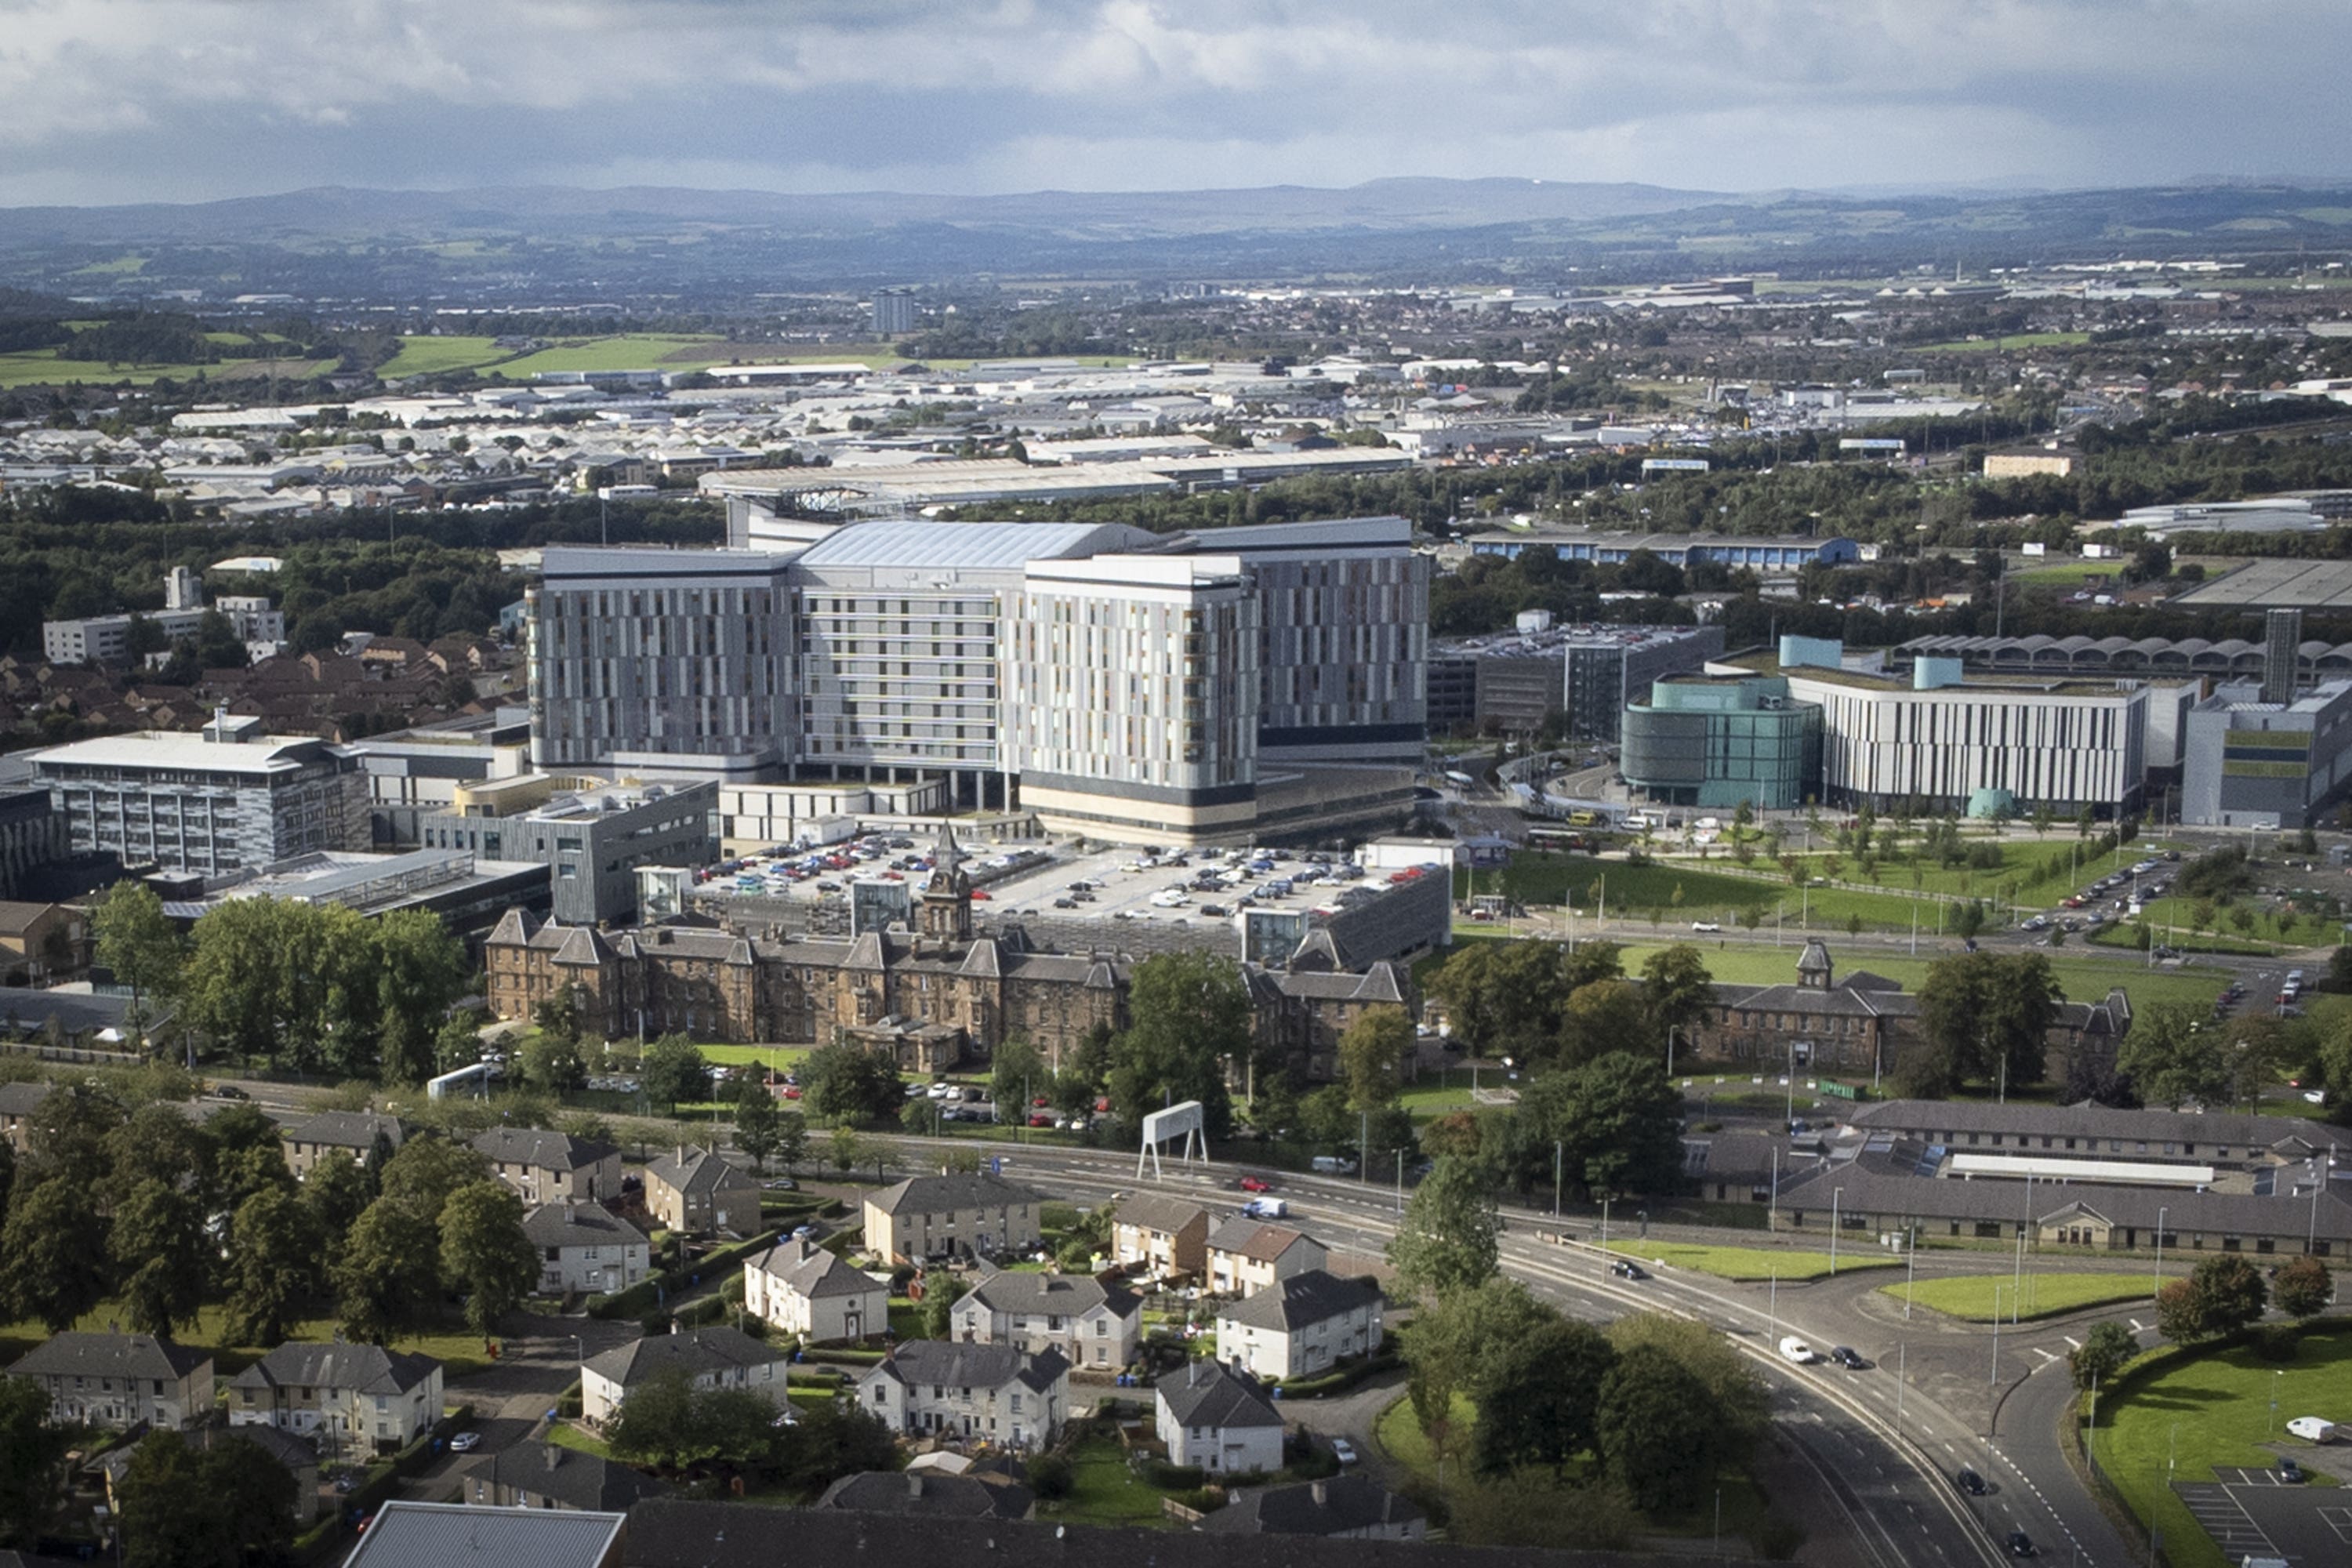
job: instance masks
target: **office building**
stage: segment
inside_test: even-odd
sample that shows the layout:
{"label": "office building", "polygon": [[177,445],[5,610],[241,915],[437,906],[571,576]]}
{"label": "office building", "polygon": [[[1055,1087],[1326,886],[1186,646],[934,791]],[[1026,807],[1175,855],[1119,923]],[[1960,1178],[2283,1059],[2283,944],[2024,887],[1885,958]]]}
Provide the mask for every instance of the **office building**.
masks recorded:
{"label": "office building", "polygon": [[2278,701],[2270,698],[2268,683],[2225,685],[2189,710],[2186,720],[2180,811],[2183,823],[2211,826],[2294,828],[2321,826],[2352,784],[2352,681],[2336,679]]}
{"label": "office building", "polygon": [[2303,613],[2299,608],[2275,607],[2266,612],[2261,699],[2266,703],[2284,704],[2293,702],[2298,687]]}
{"label": "office building", "polygon": [[1790,700],[1786,679],[1765,677],[1684,677],[1654,683],[1646,700],[1630,704],[1624,711],[1620,772],[1629,785],[1657,804],[1735,809],[1743,803],[1763,810],[1794,809],[1817,797],[1821,787],[1822,710],[1819,704]]}
{"label": "office building", "polygon": [[55,807],[47,786],[29,778],[0,784],[0,900],[15,900],[26,895],[37,869],[65,858],[72,852],[66,819]]}
{"label": "office building", "polygon": [[1515,633],[1451,640],[1434,647],[1428,659],[1428,723],[1432,729],[1459,732],[1530,733],[1564,715],[1567,732],[1576,738],[1615,742],[1627,703],[1641,699],[1656,680],[1699,669],[1724,651],[1724,633],[1720,626],[1530,626]]}
{"label": "office building", "polygon": [[890,289],[877,291],[871,300],[872,329],[877,337],[889,337],[915,331],[918,321],[916,297],[910,289]]}
{"label": "office building", "polygon": [[644,866],[698,867],[717,858],[717,785],[707,780],[614,783],[599,778],[532,773],[459,787],[448,809],[421,817],[419,834],[424,852],[463,851],[489,862],[528,861],[549,868],[552,891],[548,907],[557,921],[586,925],[629,919],[637,910],[637,868]]}
{"label": "office building", "polygon": [[373,920],[409,910],[431,912],[453,933],[476,948],[509,910],[520,909],[543,918],[551,908],[551,867],[544,861],[484,859],[464,850],[420,849],[394,854],[315,851],[262,868],[205,879],[202,892],[193,898],[166,894],[164,910],[176,921],[189,923],[231,899],[262,897],[347,907]]}
{"label": "office building", "polygon": [[260,734],[258,721],[223,716],[195,733],[145,731],[79,742],[33,753],[37,776],[48,789],[76,851],[110,851],[125,863],[209,876],[254,868],[314,851],[364,849],[369,842],[365,787],[348,752],[314,738]]}
{"label": "office building", "polygon": [[[144,619],[171,641],[197,637],[207,610],[198,575],[187,567],[174,567],[166,576],[166,607],[161,612],[141,616],[123,614],[43,623],[44,657],[50,664],[127,665],[132,658],[131,637],[133,621]],[[226,596],[211,607],[225,617],[234,636],[265,657],[285,642],[285,617],[263,596]]]}
{"label": "office building", "polygon": [[1160,536],[1121,525],[879,521],[808,529],[803,540],[761,551],[549,550],[531,605],[532,759],[541,769],[655,768],[746,784],[814,783],[901,787],[943,780],[946,807],[1028,808],[1053,826],[1113,837],[1179,839],[1243,835],[1266,820],[1297,830],[1402,809],[1424,731],[1428,572],[1403,519],[1374,518]]}
{"label": "office building", "polygon": [[1793,573],[1806,565],[1851,563],[1860,558],[1857,542],[1843,537],[1814,538],[1802,536],[1754,537],[1731,535],[1610,532],[1594,530],[1532,526],[1484,531],[1469,537],[1471,553],[1513,559],[1531,550],[1551,549],[1561,561],[1587,561],[1598,565],[1622,564],[1637,552],[1646,552],[1673,565],[1686,566],[1705,560],[1732,568],[1748,567],[1760,573]]}

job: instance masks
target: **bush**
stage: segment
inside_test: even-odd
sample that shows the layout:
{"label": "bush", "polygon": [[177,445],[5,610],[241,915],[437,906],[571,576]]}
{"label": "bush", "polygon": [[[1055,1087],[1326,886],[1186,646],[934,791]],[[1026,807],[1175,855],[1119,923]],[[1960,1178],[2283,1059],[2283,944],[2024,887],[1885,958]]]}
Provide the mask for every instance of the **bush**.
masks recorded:
{"label": "bush", "polygon": [[561,1419],[579,1419],[583,1412],[584,1405],[582,1383],[576,1378],[563,1389],[557,1398],[556,1408]]}
{"label": "bush", "polygon": [[2302,1331],[2300,1325],[2292,1322],[2262,1323],[2252,1330],[2252,1347],[2257,1356],[2263,1360],[2277,1363],[2294,1362],[2298,1355]]}
{"label": "bush", "polygon": [[1787,1561],[1792,1559],[1809,1538],[1809,1532],[1800,1522],[1774,1510],[1765,1513],[1749,1530],[1749,1540],[1760,1555],[1770,1561]]}
{"label": "bush", "polygon": [[1175,1466],[1153,1458],[1145,1463],[1142,1470],[1143,1478],[1149,1485],[1162,1490],[1179,1491],[1197,1489],[1206,1482],[1206,1472],[1199,1466]]}
{"label": "bush", "polygon": [[1030,1461],[1027,1467],[1028,1484],[1038,1500],[1050,1501],[1067,1497],[1075,1487],[1075,1468],[1066,1456],[1056,1453],[1043,1455]]}

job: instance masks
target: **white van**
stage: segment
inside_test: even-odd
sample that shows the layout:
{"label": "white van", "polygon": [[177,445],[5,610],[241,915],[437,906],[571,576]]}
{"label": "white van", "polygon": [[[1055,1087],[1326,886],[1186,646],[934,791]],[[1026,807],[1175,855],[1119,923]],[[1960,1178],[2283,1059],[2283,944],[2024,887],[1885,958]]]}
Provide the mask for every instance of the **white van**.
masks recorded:
{"label": "white van", "polygon": [[1817,1358],[1809,1344],[1800,1338],[1792,1336],[1781,1339],[1779,1344],[1779,1352],[1785,1359],[1796,1364],[1804,1365],[1812,1363]]}
{"label": "white van", "polygon": [[2345,1434],[2344,1426],[2315,1416],[2293,1418],[2286,1423],[2286,1430],[2290,1435],[2315,1443],[2327,1443],[2337,1440]]}

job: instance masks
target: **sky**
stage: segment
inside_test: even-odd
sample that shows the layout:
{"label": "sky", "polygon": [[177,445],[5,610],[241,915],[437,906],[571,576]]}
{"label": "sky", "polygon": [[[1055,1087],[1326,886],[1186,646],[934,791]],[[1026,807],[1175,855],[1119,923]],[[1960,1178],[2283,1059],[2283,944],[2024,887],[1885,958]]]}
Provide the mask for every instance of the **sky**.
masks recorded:
{"label": "sky", "polygon": [[0,205],[194,201],[325,185],[439,189],[527,184],[991,194],[1046,189],[1157,190],[1290,184],[1337,186],[1397,175],[1629,181],[1714,191],[1971,184],[2073,187],[2224,178],[2352,179],[2352,140],[2325,130],[2352,43],[2347,0],[0,0]]}

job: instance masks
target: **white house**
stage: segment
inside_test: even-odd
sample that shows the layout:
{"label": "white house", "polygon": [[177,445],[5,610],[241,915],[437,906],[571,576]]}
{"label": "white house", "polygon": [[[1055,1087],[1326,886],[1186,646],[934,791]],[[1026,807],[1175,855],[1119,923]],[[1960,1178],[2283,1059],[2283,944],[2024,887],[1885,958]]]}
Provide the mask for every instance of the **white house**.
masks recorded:
{"label": "white house", "polygon": [[1317,1269],[1285,1279],[1277,1285],[1221,1308],[1216,1321],[1218,1358],[1230,1366],[1245,1369],[1266,1382],[1311,1376],[1329,1369],[1341,1357],[1370,1353],[1382,1343],[1382,1298],[1378,1289],[1365,1281],[1343,1279]]}
{"label": "white house", "polygon": [[745,1309],[776,1329],[813,1343],[859,1340],[882,1333],[887,1327],[887,1285],[859,1270],[831,1251],[804,1239],[792,1239],[749,1258],[745,1262]]}
{"label": "white house", "polygon": [[899,1345],[892,1355],[861,1377],[857,1385],[857,1403],[896,1433],[991,1444],[1000,1447],[1044,1448],[1056,1439],[1068,1408],[1068,1363],[1057,1351],[1031,1356],[1010,1345],[913,1341]]}
{"label": "white house", "polygon": [[593,1205],[546,1204],[528,1213],[522,1228],[541,1259],[540,1293],[547,1295],[617,1293],[643,1280],[650,1270],[650,1238],[632,1224]]}
{"label": "white house", "polygon": [[1196,1467],[1222,1477],[1274,1472],[1283,1466],[1284,1421],[1267,1394],[1255,1381],[1209,1360],[1195,1358],[1180,1373],[1161,1380],[1157,1388],[1155,1433],[1165,1446],[1171,1465]]}
{"label": "white house", "polygon": [[215,1376],[211,1354],[149,1335],[69,1331],[58,1333],[6,1368],[7,1376],[37,1384],[49,1398],[51,1419],[61,1425],[122,1428],[144,1422],[159,1429],[183,1429],[208,1415],[214,1402]]}
{"label": "white house", "polygon": [[231,1425],[267,1424],[304,1435],[320,1435],[335,1447],[383,1453],[394,1452],[430,1430],[442,1415],[443,1368],[433,1357],[392,1352],[373,1345],[288,1342],[229,1381],[228,1417]]}
{"label": "white house", "polygon": [[950,1319],[954,1338],[970,1343],[1006,1343],[1033,1355],[1050,1349],[1059,1352],[1074,1368],[1114,1372],[1133,1360],[1139,1342],[1140,1300],[1133,1292],[1109,1288],[1089,1276],[1002,1270],[990,1275],[952,1306]]}
{"label": "white house", "polygon": [[1213,1293],[1249,1296],[1278,1281],[1328,1266],[1328,1248],[1318,1241],[1287,1226],[1265,1223],[1245,1215],[1236,1215],[1217,1226],[1207,1237],[1209,1288]]}
{"label": "white house", "polygon": [[741,1388],[766,1395],[788,1419],[792,1414],[785,1387],[789,1351],[760,1342],[734,1328],[720,1326],[642,1338],[590,1358],[582,1366],[583,1415],[591,1425],[604,1425],[620,1408],[630,1393],[665,1367],[682,1367],[695,1389]]}

